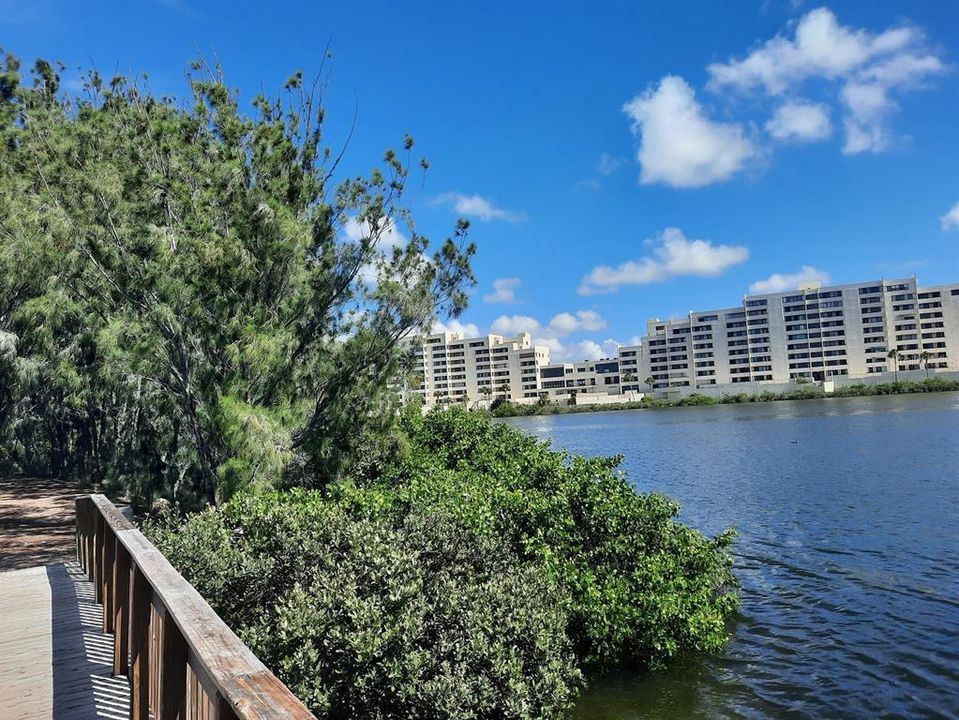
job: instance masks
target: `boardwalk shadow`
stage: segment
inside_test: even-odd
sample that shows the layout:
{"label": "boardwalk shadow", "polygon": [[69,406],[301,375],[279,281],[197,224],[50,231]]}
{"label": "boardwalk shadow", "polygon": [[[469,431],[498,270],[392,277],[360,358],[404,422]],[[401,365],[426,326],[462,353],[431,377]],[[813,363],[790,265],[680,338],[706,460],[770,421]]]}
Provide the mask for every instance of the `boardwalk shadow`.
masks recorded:
{"label": "boardwalk shadow", "polygon": [[113,636],[102,632],[102,607],[94,603],[94,588],[76,562],[47,566],[46,571],[51,593],[53,700],[53,720],[126,720],[129,716],[129,690],[126,678],[112,676],[113,652]]}

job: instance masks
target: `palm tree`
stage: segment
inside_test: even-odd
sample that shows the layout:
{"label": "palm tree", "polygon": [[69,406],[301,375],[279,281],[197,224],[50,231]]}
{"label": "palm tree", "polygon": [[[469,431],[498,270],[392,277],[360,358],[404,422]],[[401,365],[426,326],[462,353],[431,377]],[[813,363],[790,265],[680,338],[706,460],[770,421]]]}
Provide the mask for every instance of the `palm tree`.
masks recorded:
{"label": "palm tree", "polygon": [[489,385],[485,385],[479,388],[479,392],[485,396],[486,400],[487,408],[489,407],[490,403],[490,397],[492,394],[492,389]]}
{"label": "palm tree", "polygon": [[932,356],[929,352],[924,350],[920,353],[919,358],[925,369],[926,379],[929,379],[929,361]]}
{"label": "palm tree", "polygon": [[898,384],[898,366],[900,354],[898,348],[892,348],[887,354],[887,358],[892,359],[894,363],[895,377],[895,383]]}
{"label": "palm tree", "polygon": [[621,376],[621,382],[624,384],[632,382],[636,379],[636,375],[635,371],[631,370],[625,370]]}
{"label": "palm tree", "polygon": [[503,380],[499,386],[498,391],[508,395],[510,391],[510,382],[507,380]]}
{"label": "palm tree", "polygon": [[654,383],[652,376],[647,376],[644,380],[645,385],[651,390],[653,389],[653,381]]}

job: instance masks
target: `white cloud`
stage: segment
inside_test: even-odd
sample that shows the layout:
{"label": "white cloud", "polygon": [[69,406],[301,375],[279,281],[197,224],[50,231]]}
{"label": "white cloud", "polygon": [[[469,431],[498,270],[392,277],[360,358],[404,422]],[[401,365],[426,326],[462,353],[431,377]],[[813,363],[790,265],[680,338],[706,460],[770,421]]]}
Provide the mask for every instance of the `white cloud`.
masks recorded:
{"label": "white cloud", "polygon": [[346,239],[354,243],[358,243],[374,235],[378,258],[362,266],[359,270],[357,276],[362,283],[371,288],[378,284],[381,264],[380,260],[395,247],[402,247],[408,243],[408,238],[398,230],[395,221],[391,218],[381,218],[374,234],[370,223],[366,221],[360,221],[355,217],[347,217],[342,229]]}
{"label": "white cloud", "polygon": [[601,176],[609,176],[616,172],[625,162],[623,158],[603,152],[597,163],[596,170]]}
{"label": "white cloud", "polygon": [[638,285],[664,281],[673,277],[688,275],[704,277],[718,276],[728,268],[746,261],[750,255],[748,249],[741,246],[713,245],[709,240],[687,239],[679,228],[668,228],[655,240],[647,241],[653,248],[652,255],[623,263],[615,267],[598,266],[583,278],[578,292],[581,296],[616,291],[621,285]]}
{"label": "white cloud", "polygon": [[913,86],[918,83],[927,75],[943,72],[946,68],[940,59],[930,54],[918,55],[906,52],[894,56],[888,59],[874,64],[863,71],[860,76],[863,80],[874,82],[887,87],[900,85]]}
{"label": "white cloud", "polygon": [[516,302],[515,292],[520,283],[519,278],[502,278],[493,280],[492,284],[493,288],[493,292],[484,296],[483,301],[487,303],[492,303],[511,304]]}
{"label": "white cloud", "polygon": [[754,282],[749,287],[749,294],[764,294],[781,292],[798,288],[801,283],[814,282],[819,282],[826,286],[830,281],[829,274],[810,266],[802,266],[798,272],[791,274],[774,274],[765,279]]}
{"label": "white cloud", "polygon": [[586,340],[579,343],[578,348],[581,360],[597,360],[605,357],[603,349],[599,344],[591,340]]}
{"label": "white cloud", "polygon": [[610,346],[610,340],[599,343],[593,340],[585,340],[567,344],[556,338],[534,338],[534,344],[545,346],[550,349],[550,363],[577,362],[595,360],[616,356],[616,346]]}
{"label": "white cloud", "polygon": [[565,312],[557,314],[548,323],[543,324],[533,317],[521,315],[502,315],[495,319],[492,325],[492,332],[507,335],[515,335],[522,332],[528,332],[540,338],[547,339],[558,339],[579,332],[592,332],[606,328],[606,321],[597,312],[590,310],[582,310],[574,313]]}
{"label": "white cloud", "polygon": [[550,362],[565,362],[571,349],[564,345],[560,339],[553,337],[549,338],[543,337],[533,337],[533,345],[544,346],[550,349]]}
{"label": "white cloud", "polygon": [[657,87],[651,87],[624,105],[623,110],[633,120],[632,132],[641,137],[638,158],[641,167],[640,180],[644,185],[660,182],[675,187],[686,188],[699,187],[726,180],[742,169],[747,160],[756,155],[756,149],[746,136],[742,125],[711,121],[697,101],[693,90],[683,78],[676,76],[662,77]]}
{"label": "white cloud", "polygon": [[567,342],[568,336],[578,333],[598,331],[606,327],[606,320],[593,310],[581,310],[574,313],[566,312],[557,314],[547,323],[542,323],[533,317],[521,315],[503,315],[495,319],[492,325],[492,332],[508,336],[513,336],[522,332],[529,332],[533,337],[533,344],[549,348],[552,362],[564,362],[581,361],[585,359],[596,359],[613,355],[618,344],[611,340],[605,341],[601,344],[593,340],[583,340]]}
{"label": "white cloud", "polygon": [[868,151],[880,152],[888,148],[894,140],[886,125],[886,117],[898,107],[889,97],[886,88],[879,84],[849,83],[843,89],[841,95],[842,100],[847,109],[847,114],[844,120],[844,126],[846,134],[843,150],[843,154],[855,154]]}
{"label": "white cloud", "polygon": [[[818,8],[804,15],[796,26],[794,38],[778,36],[766,42],[743,59],[709,65],[709,89],[716,91],[732,88],[744,91],[762,89],[772,97],[794,92],[807,79],[817,79],[841,83],[839,98],[844,111],[843,126],[845,131],[844,154],[883,151],[894,145],[896,138],[888,126],[889,118],[899,107],[891,96],[891,92],[920,88],[928,77],[945,71],[946,67],[938,57],[922,47],[925,38],[920,30],[909,26],[894,27],[878,34],[841,25],[830,9]],[[776,138],[775,125],[767,128]]]}
{"label": "white cloud", "polygon": [[512,336],[523,332],[536,333],[540,327],[540,323],[534,318],[528,316],[518,315],[509,316],[507,315],[501,315],[493,321],[491,328],[492,332],[498,334]]}
{"label": "white cloud", "polygon": [[610,338],[609,338],[600,343],[603,351],[604,357],[616,357],[618,352],[619,347],[624,344]]}
{"label": "white cloud", "polygon": [[436,321],[431,330],[432,334],[444,332],[451,332],[456,333],[464,337],[476,337],[481,335],[479,327],[472,323],[463,323],[457,319],[453,319],[445,322],[441,321]]}
{"label": "white cloud", "polygon": [[[404,245],[409,241],[397,228],[392,218],[381,218],[377,226],[378,236],[376,240],[377,247],[381,250],[386,251],[398,246]],[[360,221],[355,217],[348,217],[343,227],[343,232],[350,241],[358,242],[371,236],[371,224],[365,221]]]}
{"label": "white cloud", "polygon": [[834,79],[846,76],[878,56],[897,52],[918,41],[920,37],[917,30],[907,27],[894,28],[875,36],[866,31],[841,26],[832,12],[825,8],[817,8],[803,16],[796,27],[794,39],[778,36],[770,40],[741,60],[733,60],[727,63],[715,63],[708,66],[710,89],[719,90],[725,87],[733,87],[742,90],[762,88],[771,96],[784,93],[798,82],[811,77]]}
{"label": "white cloud", "polygon": [[511,211],[496,206],[491,199],[475,194],[471,195],[455,192],[447,192],[439,195],[433,199],[432,204],[441,204],[450,206],[456,213],[469,217],[474,217],[484,222],[499,220],[510,222],[520,222],[527,219],[525,214]]}
{"label": "white cloud", "polygon": [[941,228],[945,231],[954,230],[959,230],[959,202],[956,202],[940,219]]}
{"label": "white cloud", "polygon": [[561,337],[580,331],[596,331],[606,327],[606,321],[596,311],[578,311],[574,314],[566,312],[558,314],[551,319],[548,327],[554,334]]}
{"label": "white cloud", "polygon": [[780,140],[812,141],[825,139],[830,135],[832,130],[829,117],[829,108],[824,104],[811,103],[800,101],[792,101],[781,105],[770,120],[766,124],[766,130],[775,138]]}

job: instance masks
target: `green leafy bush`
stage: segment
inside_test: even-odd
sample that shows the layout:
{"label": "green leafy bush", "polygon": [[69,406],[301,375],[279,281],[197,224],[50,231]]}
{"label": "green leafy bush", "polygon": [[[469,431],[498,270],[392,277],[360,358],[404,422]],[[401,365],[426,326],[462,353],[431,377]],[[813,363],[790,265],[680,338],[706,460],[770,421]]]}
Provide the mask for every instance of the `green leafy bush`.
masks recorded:
{"label": "green leafy bush", "polygon": [[492,536],[469,532],[440,515],[413,510],[400,517],[354,513],[310,490],[238,498],[221,507],[191,516],[185,523],[161,522],[146,529],[155,543],[248,645],[321,718],[450,718],[466,720],[555,717],[568,707],[581,680],[566,633],[567,615],[561,590],[542,570],[521,562]]}
{"label": "green leafy bush", "polygon": [[339,486],[339,498],[371,511],[386,507],[401,513],[420,507],[452,517],[473,532],[501,539],[522,559],[544,568],[569,595],[569,634],[583,663],[608,665],[628,662],[658,667],[684,653],[717,651],[726,640],[725,619],[738,606],[728,547],[735,533],[727,532],[712,540],[675,521],[680,506],[660,493],[637,493],[616,468],[622,458],[586,458],[553,451],[548,444],[474,413],[453,409],[423,416],[408,414],[402,423],[409,438],[410,453],[374,485],[363,488]]}

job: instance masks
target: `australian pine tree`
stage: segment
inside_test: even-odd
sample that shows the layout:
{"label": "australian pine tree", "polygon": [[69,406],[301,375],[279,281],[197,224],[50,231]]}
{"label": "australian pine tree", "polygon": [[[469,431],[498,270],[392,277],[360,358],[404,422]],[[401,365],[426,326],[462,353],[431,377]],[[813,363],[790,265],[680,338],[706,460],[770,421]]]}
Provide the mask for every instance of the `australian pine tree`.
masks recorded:
{"label": "australian pine tree", "polygon": [[430,326],[436,316],[457,316],[465,307],[474,250],[463,220],[435,251],[417,230],[403,200],[411,172],[425,171],[429,163],[414,157],[414,140],[408,136],[366,176],[339,177],[343,150],[330,148],[324,135],[324,72],[311,82],[296,72],[275,97],[257,96],[245,110],[219,68],[196,62],[188,72],[189,96],[183,100],[152,95],[144,78],[85,76],[83,93],[69,94],[60,87],[60,66],[40,60],[25,74],[16,57],[0,54],[0,397],[0,462],[25,472],[73,475],[89,480],[115,479],[140,498],[164,495],[185,501],[213,502],[246,485],[276,486],[284,478],[307,484],[322,483],[347,469],[363,437],[388,425],[387,381],[396,368],[399,339]]}

